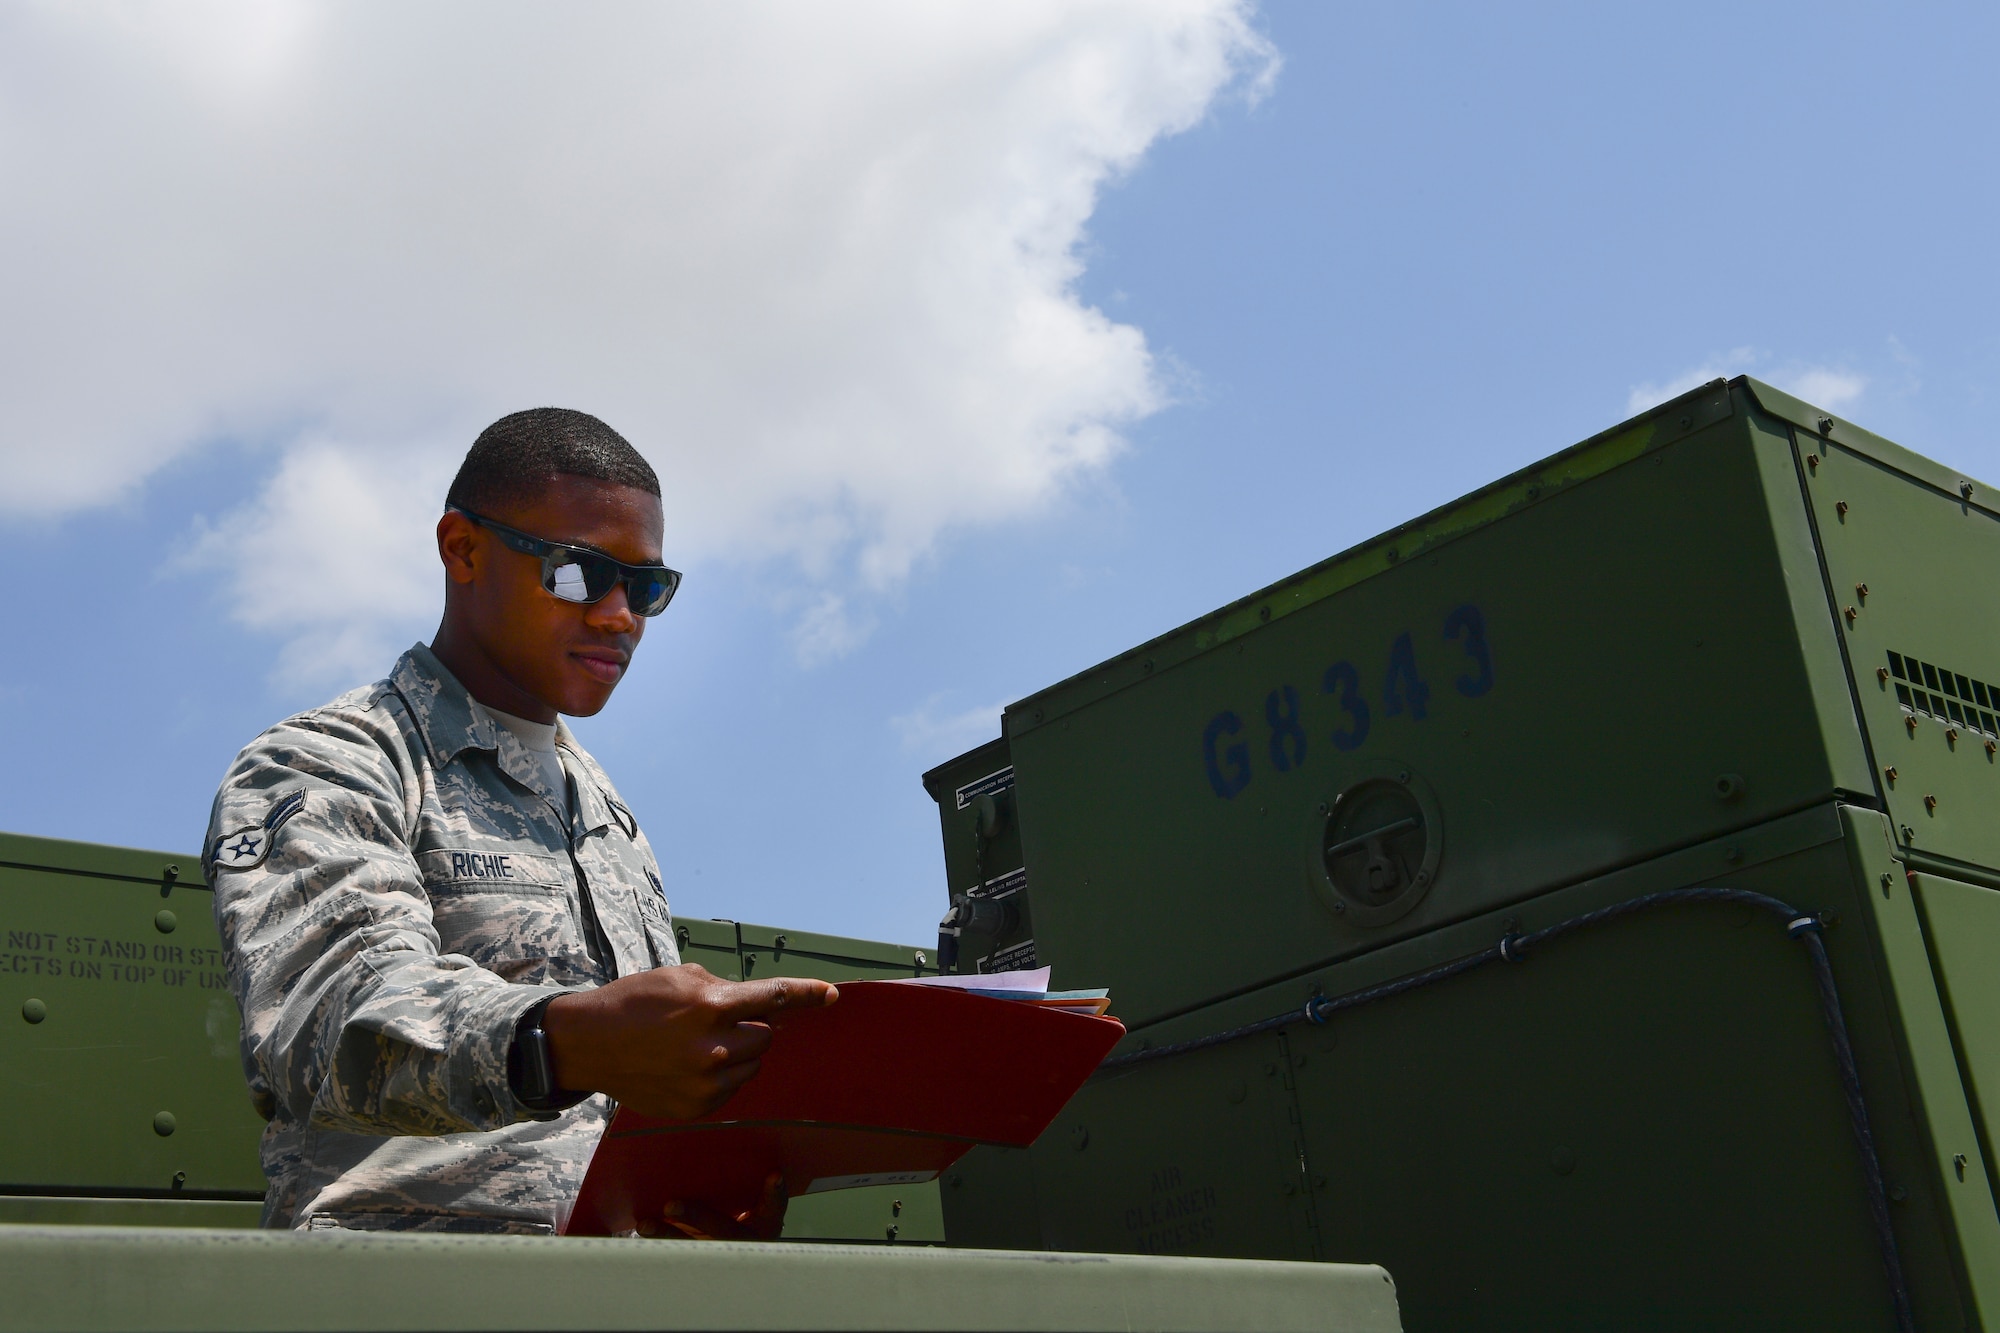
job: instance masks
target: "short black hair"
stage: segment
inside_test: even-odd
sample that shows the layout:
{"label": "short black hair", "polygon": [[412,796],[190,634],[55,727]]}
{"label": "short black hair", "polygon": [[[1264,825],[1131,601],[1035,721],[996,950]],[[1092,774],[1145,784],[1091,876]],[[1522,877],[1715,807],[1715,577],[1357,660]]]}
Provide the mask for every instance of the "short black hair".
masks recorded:
{"label": "short black hair", "polygon": [[586,477],[640,489],[657,496],[662,492],[654,470],[630,443],[600,419],[577,410],[547,407],[511,413],[488,426],[474,441],[447,493],[446,504],[484,513],[518,502],[530,504],[555,477],[565,475]]}

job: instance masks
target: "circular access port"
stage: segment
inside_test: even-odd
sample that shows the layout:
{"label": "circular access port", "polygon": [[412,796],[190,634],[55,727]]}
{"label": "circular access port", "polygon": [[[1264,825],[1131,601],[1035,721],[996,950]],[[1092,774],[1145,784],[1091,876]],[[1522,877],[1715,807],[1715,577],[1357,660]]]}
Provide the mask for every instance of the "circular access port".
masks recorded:
{"label": "circular access port", "polygon": [[1434,881],[1441,845],[1438,811],[1426,788],[1405,769],[1394,769],[1351,785],[1325,806],[1317,827],[1315,880],[1336,915],[1357,926],[1382,925],[1403,916],[1419,902]]}

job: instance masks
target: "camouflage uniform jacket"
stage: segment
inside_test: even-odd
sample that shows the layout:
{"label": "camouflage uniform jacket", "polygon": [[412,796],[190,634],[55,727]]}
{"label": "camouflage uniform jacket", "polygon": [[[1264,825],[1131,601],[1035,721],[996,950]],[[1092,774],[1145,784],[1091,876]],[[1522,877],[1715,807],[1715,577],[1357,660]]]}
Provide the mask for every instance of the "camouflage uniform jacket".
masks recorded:
{"label": "camouflage uniform jacket", "polygon": [[479,706],[424,645],[406,652],[387,679],[277,724],[241,751],[215,799],[204,855],[232,986],[243,1015],[242,1052],[253,1099],[269,1122],[262,1141],[267,1226],[538,1232],[561,1225],[610,1106],[596,1095],[556,1117],[537,1117],[511,1093],[507,1060],[517,1019],[538,999],[680,960],[652,849],[600,768],[562,727],[557,741],[574,793],[553,791],[534,755]]}

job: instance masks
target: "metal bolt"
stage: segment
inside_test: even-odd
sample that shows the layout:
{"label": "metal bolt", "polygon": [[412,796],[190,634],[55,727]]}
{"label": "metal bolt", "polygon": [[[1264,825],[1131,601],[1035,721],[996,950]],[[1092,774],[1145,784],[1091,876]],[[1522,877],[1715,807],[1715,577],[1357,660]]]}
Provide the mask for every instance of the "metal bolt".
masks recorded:
{"label": "metal bolt", "polygon": [[900,1229],[898,1224],[891,1224],[886,1229],[886,1240],[893,1244],[898,1238]]}
{"label": "metal bolt", "polygon": [[780,934],[774,937],[773,946],[774,951],[781,951],[787,947],[788,941],[787,936]]}
{"label": "metal bolt", "polygon": [[185,1171],[176,1171],[171,1179],[170,1187],[173,1192],[178,1193],[184,1187],[187,1177]]}
{"label": "metal bolt", "polygon": [[1149,674],[1154,670],[1154,664],[1153,660],[1149,658],[1142,661],[1142,672]]}
{"label": "metal bolt", "polygon": [[1850,605],[1844,609],[1843,614],[1851,627],[1854,624],[1858,615],[1858,609],[1855,605]]}
{"label": "metal bolt", "polygon": [[1923,799],[1928,812],[1934,812],[1938,802],[1937,798],[1932,794],[1927,793]]}
{"label": "metal bolt", "polygon": [[914,961],[919,966],[923,966],[927,964],[927,955],[923,950],[914,951]]}
{"label": "metal bolt", "polygon": [[1271,608],[1267,605],[1259,607],[1259,617],[1260,621],[1268,622],[1271,616]]}
{"label": "metal bolt", "polygon": [[1959,1181],[1964,1181],[1966,1177],[1966,1171],[1968,1159],[1965,1153],[1954,1154],[1953,1162],[1956,1175]]}
{"label": "metal bolt", "polygon": [[1810,453],[1806,456],[1806,461],[1810,470],[1815,472],[1820,460],[1818,455]]}
{"label": "metal bolt", "polygon": [[1879,682],[1886,685],[1890,674],[1886,667],[1877,667],[1876,672]]}
{"label": "metal bolt", "polygon": [[1989,756],[1993,756],[2000,747],[1994,740],[1988,739],[1985,743],[1985,748],[1986,752]]}
{"label": "metal bolt", "polygon": [[1899,1184],[1891,1187],[1889,1191],[1889,1196],[1892,1201],[1899,1203],[1905,1202],[1909,1196],[1907,1188]]}
{"label": "metal bolt", "polygon": [[1900,832],[1905,843],[1913,843],[1914,839],[1914,830],[1912,826],[1907,824],[1900,825]]}
{"label": "metal bolt", "polygon": [[1883,872],[1880,877],[1880,886],[1885,900],[1891,896],[1894,875],[1890,872]]}
{"label": "metal bolt", "polygon": [[1918,724],[1917,719],[1914,714],[1906,714],[1904,719],[1908,731],[1912,733],[1917,729]]}
{"label": "metal bolt", "polygon": [[1974,490],[1973,482],[1967,481],[1961,481],[1959,488],[1962,497],[1969,500],[1973,494]]}
{"label": "metal bolt", "polygon": [[1090,1136],[1087,1127],[1077,1126],[1073,1131],[1073,1145],[1076,1151],[1082,1152],[1089,1146]]}
{"label": "metal bolt", "polygon": [[1822,415],[1817,419],[1817,426],[1819,433],[1823,436],[1829,435],[1834,425],[1834,421],[1830,416]]}
{"label": "metal bolt", "polygon": [[1837,516],[1844,521],[1844,519],[1849,509],[1849,505],[1844,501],[1839,501],[1836,505]]}
{"label": "metal bolt", "polygon": [[1337,914],[1344,914],[1345,908],[1345,904],[1337,900],[1332,905],[1332,910]]}
{"label": "metal bolt", "polygon": [[1858,597],[1864,601],[1869,594],[1869,587],[1864,583],[1859,583],[1854,586]]}
{"label": "metal bolt", "polygon": [[39,1024],[45,1020],[48,1012],[45,1002],[38,998],[29,998],[22,1003],[21,1010],[21,1015],[24,1021],[32,1025]]}
{"label": "metal bolt", "polygon": [[1282,1191],[1285,1196],[1292,1196],[1295,1192],[1295,1186],[1289,1180],[1282,1185]]}
{"label": "metal bolt", "polygon": [[1730,846],[1725,848],[1723,855],[1726,862],[1733,863],[1740,861],[1742,855],[1740,849],[1734,846]]}
{"label": "metal bolt", "polygon": [[1277,1075],[1277,1065],[1273,1062],[1266,1062],[1264,1066],[1264,1071],[1268,1077]]}
{"label": "metal bolt", "polygon": [[1956,727],[1946,727],[1945,736],[1949,743],[1954,745],[1959,733]]}
{"label": "metal bolt", "polygon": [[892,1200],[891,1207],[892,1216],[899,1217],[903,1208],[903,1204],[900,1199]]}
{"label": "metal bolt", "polygon": [[1894,766],[1889,766],[1884,771],[1886,779],[1892,784],[1897,780],[1898,774],[1898,769]]}

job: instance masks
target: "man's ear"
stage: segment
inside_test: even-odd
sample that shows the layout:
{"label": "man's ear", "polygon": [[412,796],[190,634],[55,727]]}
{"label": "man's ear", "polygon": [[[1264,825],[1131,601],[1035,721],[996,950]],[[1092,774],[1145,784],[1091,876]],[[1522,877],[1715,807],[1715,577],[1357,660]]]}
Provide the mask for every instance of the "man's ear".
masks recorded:
{"label": "man's ear", "polygon": [[484,550],[480,532],[474,523],[459,512],[448,510],[439,519],[436,532],[439,555],[449,580],[458,584],[470,584],[476,579],[483,563]]}

